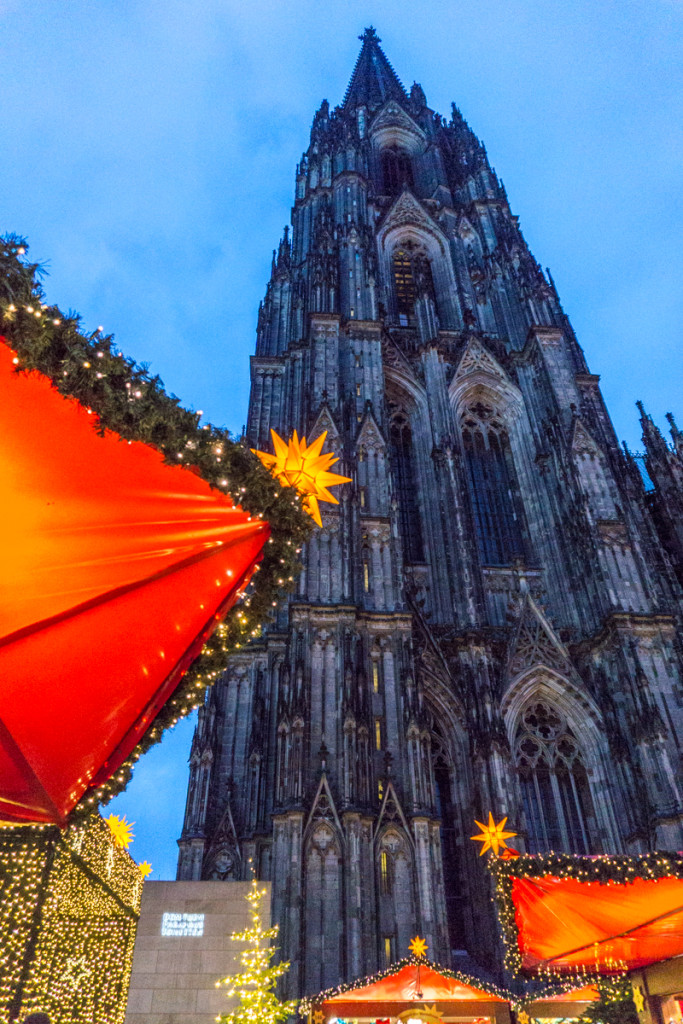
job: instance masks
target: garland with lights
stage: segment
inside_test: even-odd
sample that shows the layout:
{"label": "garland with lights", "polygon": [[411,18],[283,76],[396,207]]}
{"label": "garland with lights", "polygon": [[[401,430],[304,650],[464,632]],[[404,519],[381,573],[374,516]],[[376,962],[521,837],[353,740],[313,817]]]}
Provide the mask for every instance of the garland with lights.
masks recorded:
{"label": "garland with lights", "polygon": [[304,1016],[315,1006],[337,996],[378,982],[396,973],[406,966],[427,967],[444,976],[515,1004],[520,1003],[520,996],[508,990],[501,988],[490,982],[440,965],[424,957],[408,956],[392,964],[388,967],[374,974],[327,989],[314,996],[307,996],[299,1003],[299,1013]]}
{"label": "garland with lights", "polygon": [[63,830],[49,824],[0,828],[0,879],[4,896],[0,908],[0,1024],[21,1019],[29,1012],[47,1012],[53,1022],[87,1020],[94,1024],[123,1024],[144,875],[125,850],[117,842],[101,817],[94,815]]}
{"label": "garland with lights", "polygon": [[251,514],[266,519],[272,531],[259,567],[240,604],[236,605],[218,627],[129,758],[113,777],[75,808],[75,814],[90,813],[98,803],[106,802],[127,786],[134,763],[146,749],[160,740],[165,730],[199,705],[198,698],[222,673],[227,655],[260,635],[262,625],[293,586],[301,566],[298,555],[313,526],[295,489],[279,484],[246,445],[235,441],[226,429],[199,425],[200,414],[184,409],[176,397],[165,392],[159,378],[116,351],[112,337],[100,328],[89,334],[82,330],[80,318],[44,301],[40,266],[25,259],[28,244],[14,234],[0,238],[0,332],[15,352],[18,372],[36,370],[48,377],[61,395],[74,398],[93,413],[94,426],[101,434],[110,429],[126,440],[142,442],[160,451],[168,464],[187,466]]}
{"label": "garland with lights", "polygon": [[[505,966],[516,975],[522,970],[522,959],[519,949],[519,934],[512,895],[514,878],[526,878],[530,876],[550,876],[603,884],[632,882],[638,879],[652,880],[668,877],[683,878],[683,855],[659,852],[633,856],[605,855],[593,857],[583,857],[570,854],[552,852],[548,854],[524,855],[511,859],[491,858],[491,868],[495,884],[495,899],[505,952]],[[600,986],[606,983],[604,976],[578,972],[571,977],[572,987],[591,983],[591,978],[600,978]],[[558,975],[549,966],[543,971],[545,979],[550,981]]]}

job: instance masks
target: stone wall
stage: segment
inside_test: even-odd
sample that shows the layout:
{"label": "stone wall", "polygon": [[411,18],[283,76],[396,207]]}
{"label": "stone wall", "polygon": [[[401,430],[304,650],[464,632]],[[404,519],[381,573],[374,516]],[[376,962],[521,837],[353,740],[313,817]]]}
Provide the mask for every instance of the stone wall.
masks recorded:
{"label": "stone wall", "polygon": [[[251,883],[210,881],[196,882],[147,881],[144,887],[141,912],[134,952],[133,965],[125,1024],[213,1024],[217,1015],[230,1009],[234,1001],[227,998],[226,988],[216,989],[216,980],[238,972],[239,965],[235,958],[245,946],[230,940],[231,933],[247,927],[249,906],[245,898]],[[167,922],[166,931],[194,931],[202,934],[162,934],[162,924],[165,914],[181,915]],[[264,923],[270,919],[270,885],[264,884],[268,891],[264,904]],[[194,915],[204,915],[202,921]]]}

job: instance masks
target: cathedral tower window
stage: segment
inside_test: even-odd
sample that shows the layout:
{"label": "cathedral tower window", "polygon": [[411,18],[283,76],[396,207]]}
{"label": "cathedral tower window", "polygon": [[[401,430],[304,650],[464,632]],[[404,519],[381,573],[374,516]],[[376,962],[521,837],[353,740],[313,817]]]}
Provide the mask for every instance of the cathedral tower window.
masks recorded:
{"label": "cathedral tower window", "polygon": [[415,322],[415,310],[417,299],[427,296],[437,308],[430,261],[424,251],[413,243],[407,242],[394,250],[392,257],[392,275],[394,287],[396,317],[400,326],[413,326]]}
{"label": "cathedral tower window", "polygon": [[595,852],[591,826],[594,814],[589,782],[581,750],[576,738],[563,716],[546,701],[534,701],[523,714],[516,740],[515,755],[521,784],[530,852],[546,852],[552,849],[584,854]]}
{"label": "cathedral tower window", "polygon": [[411,159],[408,153],[403,150],[393,147],[389,147],[382,150],[381,157],[383,186],[386,194],[392,196],[399,194],[405,185],[412,189],[413,185],[413,177]]}
{"label": "cathedral tower window", "polygon": [[461,424],[466,469],[470,488],[479,553],[483,563],[487,565],[507,565],[524,554],[521,512],[517,506],[517,486],[508,433],[501,419],[492,407],[476,402],[463,413]]}
{"label": "cathedral tower window", "polygon": [[379,693],[380,689],[379,664],[377,660],[372,660],[372,673],[373,693]]}
{"label": "cathedral tower window", "polygon": [[424,561],[424,551],[419,507],[417,497],[417,476],[415,470],[414,453],[410,423],[404,411],[396,408],[391,418],[390,437],[393,468],[398,501],[399,522],[405,560],[409,563],[418,563]]}
{"label": "cathedral tower window", "polygon": [[388,853],[383,850],[380,854],[380,891],[382,895],[391,895],[392,890],[391,879],[391,867]]}

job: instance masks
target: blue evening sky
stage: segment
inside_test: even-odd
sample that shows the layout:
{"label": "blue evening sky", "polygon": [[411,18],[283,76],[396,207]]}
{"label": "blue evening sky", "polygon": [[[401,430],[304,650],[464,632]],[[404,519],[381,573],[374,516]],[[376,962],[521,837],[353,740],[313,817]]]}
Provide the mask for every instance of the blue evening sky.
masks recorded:
{"label": "blue evening sky", "polygon": [[[268,278],[271,252],[289,218],[296,163],[305,147],[313,114],[324,96],[334,105],[341,101],[360,47],[357,35],[373,23],[403,84],[421,81],[430,105],[447,116],[454,99],[487,148],[535,256],[552,274],[594,372],[599,373],[618,434],[637,450],[640,446],[635,401],[639,396],[661,425],[668,410],[683,416],[682,174],[683,170],[683,0],[383,0],[0,0],[0,230],[27,235],[33,257],[49,264],[48,298],[82,313],[86,327],[113,331],[122,350],[158,372],[169,389],[212,421],[238,431],[246,418],[249,356],[253,350],[256,312]],[[183,722],[140,762],[132,786],[110,806],[137,822],[133,855],[154,864],[153,878],[173,878],[183,812],[192,722]]]}

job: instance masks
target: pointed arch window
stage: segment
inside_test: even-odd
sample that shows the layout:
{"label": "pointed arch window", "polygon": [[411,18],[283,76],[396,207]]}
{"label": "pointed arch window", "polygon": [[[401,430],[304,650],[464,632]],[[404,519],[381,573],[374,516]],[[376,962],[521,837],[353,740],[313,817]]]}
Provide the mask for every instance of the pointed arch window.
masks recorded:
{"label": "pointed arch window", "polygon": [[466,468],[472,503],[477,541],[482,562],[487,565],[507,565],[524,555],[522,516],[517,496],[518,490],[508,434],[502,419],[492,407],[477,402],[464,411],[461,421],[461,428]]}
{"label": "pointed arch window", "polygon": [[406,411],[396,407],[391,415],[390,438],[392,462],[398,501],[399,523],[405,561],[409,563],[419,563],[424,561],[424,551],[421,522],[417,493],[417,479],[411,426]]}
{"label": "pointed arch window", "polygon": [[392,274],[394,286],[395,306],[399,326],[412,326],[415,322],[415,308],[418,297],[428,296],[436,307],[434,286],[430,262],[426,252],[415,244],[408,241],[395,249],[392,255]]}
{"label": "pointed arch window", "polygon": [[401,192],[405,184],[412,189],[414,183],[411,159],[407,152],[396,147],[389,147],[382,150],[381,157],[383,189],[386,195],[394,196]]}
{"label": "pointed arch window", "polygon": [[577,739],[563,715],[546,701],[534,701],[523,714],[516,739],[515,756],[520,779],[527,826],[530,852],[546,852],[553,849],[582,854],[596,852],[594,833],[594,810],[584,758]]}

